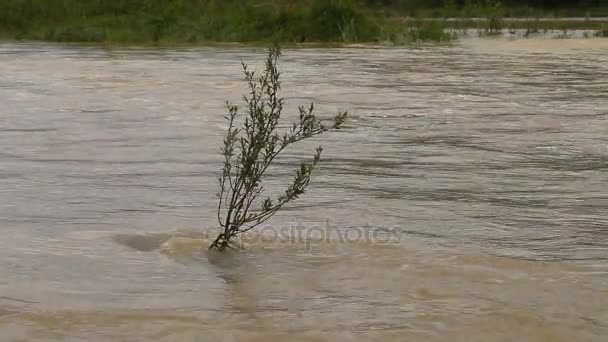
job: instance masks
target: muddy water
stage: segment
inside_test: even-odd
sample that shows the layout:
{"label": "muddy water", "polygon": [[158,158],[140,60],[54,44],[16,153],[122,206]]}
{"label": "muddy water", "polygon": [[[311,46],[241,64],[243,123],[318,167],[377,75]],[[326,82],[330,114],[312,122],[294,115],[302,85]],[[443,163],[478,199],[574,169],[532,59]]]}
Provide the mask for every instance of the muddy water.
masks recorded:
{"label": "muddy water", "polygon": [[463,40],[453,45],[404,48],[287,49],[283,60],[284,88],[291,114],[295,106],[314,100],[321,116],[346,108],[359,114],[345,129],[289,152],[272,171],[269,188],[276,189],[296,164],[299,152],[309,153],[316,144],[325,145],[325,161],[308,194],[276,218],[258,234],[247,238],[248,251],[219,257],[201,252],[214,228],[216,179],[220,161],[217,152],[222,133],[224,100],[238,101],[243,88],[239,71],[240,58],[258,65],[264,51],[255,48],[229,47],[190,49],[115,49],[37,44],[0,44],[0,341],[267,341],[271,340],[330,341],[603,341],[608,334],[608,46],[607,40]]}

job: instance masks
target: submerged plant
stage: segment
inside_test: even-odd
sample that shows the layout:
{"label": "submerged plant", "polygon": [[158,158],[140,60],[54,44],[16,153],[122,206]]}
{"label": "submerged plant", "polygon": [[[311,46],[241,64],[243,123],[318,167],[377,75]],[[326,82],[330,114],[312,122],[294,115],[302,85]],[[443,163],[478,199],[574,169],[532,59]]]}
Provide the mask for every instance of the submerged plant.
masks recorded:
{"label": "submerged plant", "polygon": [[284,192],[276,198],[267,197],[263,199],[264,188],[263,183],[264,177],[269,167],[280,153],[293,144],[331,130],[339,128],[347,118],[347,112],[338,113],[328,125],[321,122],[314,114],[314,106],[312,102],[308,107],[300,106],[298,119],[284,132],[280,132],[280,121],[284,106],[284,98],[280,97],[281,81],[277,63],[281,53],[278,48],[271,48],[266,59],[264,72],[256,78],[254,71],[250,71],[246,64],[242,63],[246,81],[250,92],[243,97],[245,104],[244,114],[240,114],[238,106],[228,103],[227,108],[228,129],[220,152],[224,158],[222,171],[219,182],[217,217],[221,232],[208,248],[221,251],[238,247],[231,240],[265,222],[284,206],[304,193],[308,185],[313,171],[320,160],[322,147],[318,147],[311,160],[302,162],[296,172],[293,180]]}
{"label": "submerged plant", "polygon": [[597,37],[608,37],[608,27],[605,27],[604,24],[602,24],[600,30],[596,31],[594,35]]}

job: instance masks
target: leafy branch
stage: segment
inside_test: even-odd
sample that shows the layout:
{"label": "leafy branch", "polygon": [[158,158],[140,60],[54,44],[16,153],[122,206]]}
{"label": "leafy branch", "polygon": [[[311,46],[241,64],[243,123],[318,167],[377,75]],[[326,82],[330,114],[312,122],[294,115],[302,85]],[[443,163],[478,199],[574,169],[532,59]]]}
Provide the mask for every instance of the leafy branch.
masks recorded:
{"label": "leafy branch", "polygon": [[[281,83],[280,78],[281,74],[277,67],[278,60],[281,55],[280,48],[270,48],[266,59],[264,72],[256,78],[255,71],[250,71],[244,62],[242,66],[249,91],[243,98],[245,113],[241,114],[238,106],[227,103],[228,114],[225,118],[228,122],[228,128],[220,152],[224,158],[222,170],[219,180],[217,216],[221,231],[209,248],[222,251],[228,248],[236,248],[231,239],[260,225],[269,219],[288,203],[296,199],[305,192],[313,172],[321,159],[322,147],[317,148],[311,160],[302,162],[296,171],[292,182],[277,199],[268,197],[261,199],[264,192],[263,179],[266,172],[277,156],[292,144],[341,127],[348,117],[347,112],[338,113],[328,125],[320,121],[314,113],[314,103],[306,107],[300,105],[298,118],[284,134],[279,131],[279,125],[284,105],[284,98],[280,96]],[[237,128],[237,119],[244,115],[244,121]]]}

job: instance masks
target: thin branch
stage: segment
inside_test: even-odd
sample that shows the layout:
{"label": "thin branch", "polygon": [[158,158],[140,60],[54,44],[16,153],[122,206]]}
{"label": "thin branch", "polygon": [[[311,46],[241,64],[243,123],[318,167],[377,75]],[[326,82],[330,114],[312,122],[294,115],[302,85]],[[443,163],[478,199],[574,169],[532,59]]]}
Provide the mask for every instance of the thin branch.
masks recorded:
{"label": "thin branch", "polygon": [[231,238],[248,231],[265,222],[286,204],[296,199],[305,192],[313,172],[320,159],[322,148],[318,148],[311,162],[302,162],[291,183],[277,199],[266,198],[259,209],[253,210],[264,191],[263,180],[268,168],[285,149],[295,143],[339,127],[343,124],[347,116],[346,112],[336,115],[332,124],[326,127],[314,114],[314,106],[312,102],[307,108],[299,106],[299,117],[287,132],[281,135],[278,131],[279,124],[285,101],[279,94],[281,88],[280,73],[277,67],[280,50],[275,48],[269,50],[265,63],[265,71],[256,78],[254,71],[250,71],[243,61],[242,67],[249,90],[247,95],[243,96],[245,112],[244,120],[240,128],[235,128],[235,119],[238,113],[238,108],[227,103],[229,127],[221,152],[224,157],[224,165],[219,181],[217,217],[222,230],[210,247],[220,250],[233,247]]}

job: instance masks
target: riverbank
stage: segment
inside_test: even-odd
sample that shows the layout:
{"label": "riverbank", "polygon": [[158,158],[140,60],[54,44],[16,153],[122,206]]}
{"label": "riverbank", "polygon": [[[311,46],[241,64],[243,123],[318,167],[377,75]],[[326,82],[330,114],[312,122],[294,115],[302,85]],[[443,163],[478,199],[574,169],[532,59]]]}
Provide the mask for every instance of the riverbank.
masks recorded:
{"label": "riverbank", "polygon": [[63,6],[50,5],[43,1],[31,0],[38,5],[25,7],[24,3],[11,7],[5,3],[0,4],[0,12],[4,14],[0,19],[0,37],[7,39],[67,42],[78,42],[154,44],[167,44],[225,42],[278,42],[289,43],[340,42],[344,43],[361,42],[395,41],[400,43],[421,40],[444,41],[452,39],[451,35],[445,32],[442,25],[434,22],[428,22],[413,26],[390,20],[352,1],[332,1],[316,0],[295,4],[285,2],[271,3],[252,1],[199,2],[188,0],[158,4],[142,2],[137,4],[117,1],[111,6],[101,6],[100,2],[63,0]]}
{"label": "riverbank", "polygon": [[[0,39],[90,43],[156,45],[205,44],[216,42],[231,42],[250,43],[254,42],[309,43],[362,43],[391,42],[397,44],[405,44],[417,42],[443,42],[455,39],[460,31],[475,29],[482,35],[493,34],[504,29],[515,30],[522,29],[533,33],[545,30],[591,30],[593,35],[608,36],[608,18],[536,18],[530,17],[514,18],[505,16],[506,11],[500,7],[477,6],[472,9],[450,10],[447,6],[443,11],[445,17],[426,17],[422,19],[409,16],[413,11],[380,9],[357,2],[345,0],[311,0],[292,4],[288,2],[244,1],[226,1],[222,2],[186,0],[171,2],[87,1],[63,0],[58,4],[40,0],[21,1],[9,0],[0,3]],[[429,12],[430,16],[441,12]]]}

